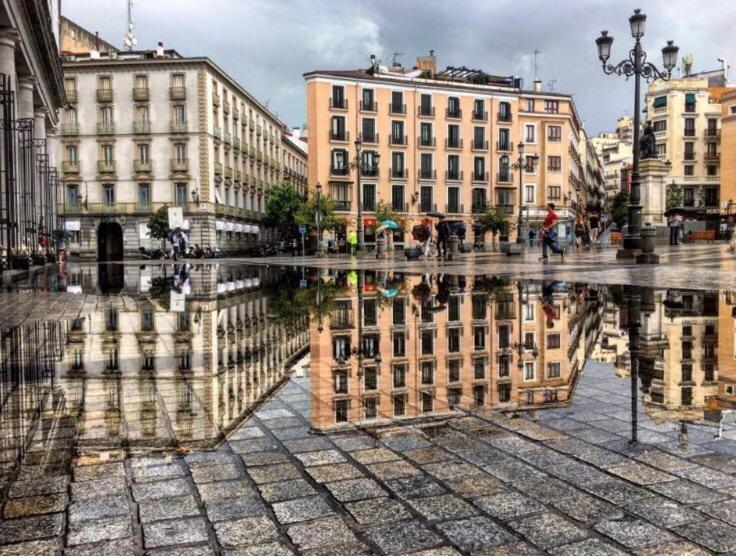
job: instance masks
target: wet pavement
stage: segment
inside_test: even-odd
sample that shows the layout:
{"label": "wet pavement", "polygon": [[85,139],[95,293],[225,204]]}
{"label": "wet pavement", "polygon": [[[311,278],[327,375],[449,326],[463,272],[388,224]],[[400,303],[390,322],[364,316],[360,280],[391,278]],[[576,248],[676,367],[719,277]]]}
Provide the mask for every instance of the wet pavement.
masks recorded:
{"label": "wet pavement", "polygon": [[51,271],[21,281],[3,291],[0,430],[2,507],[0,554],[579,554],[696,554],[736,552],[736,387],[734,298],[731,291],[605,285],[548,279],[515,281],[488,275],[291,270],[223,263],[191,266],[104,267],[69,265],[61,275]]}

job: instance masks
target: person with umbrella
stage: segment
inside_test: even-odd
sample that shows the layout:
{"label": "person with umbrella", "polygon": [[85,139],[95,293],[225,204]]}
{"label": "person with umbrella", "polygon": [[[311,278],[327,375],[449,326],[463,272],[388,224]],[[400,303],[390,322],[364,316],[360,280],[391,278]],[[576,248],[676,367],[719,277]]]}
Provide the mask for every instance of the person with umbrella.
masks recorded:
{"label": "person with umbrella", "polygon": [[442,258],[442,257],[447,255],[448,245],[448,241],[450,234],[450,229],[449,224],[445,221],[444,215],[439,217],[439,222],[436,224],[437,236],[438,258]]}

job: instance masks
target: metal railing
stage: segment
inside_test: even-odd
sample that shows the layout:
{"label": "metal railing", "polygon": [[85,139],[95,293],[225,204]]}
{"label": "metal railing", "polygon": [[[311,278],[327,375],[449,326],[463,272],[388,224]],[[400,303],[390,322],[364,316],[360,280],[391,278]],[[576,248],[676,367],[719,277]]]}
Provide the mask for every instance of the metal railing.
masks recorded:
{"label": "metal railing", "polygon": [[435,116],[435,110],[434,106],[425,107],[425,106],[420,105],[418,108],[418,116],[422,116],[433,117]]}
{"label": "metal railing", "polygon": [[347,110],[348,106],[348,102],[346,98],[340,99],[335,99],[332,97],[330,97],[329,102],[329,107],[332,109],[336,109]]}
{"label": "metal railing", "polygon": [[148,87],[135,87],[133,89],[132,96],[134,101],[148,101],[150,96],[149,89]]}
{"label": "metal railing", "polygon": [[169,88],[169,94],[170,100],[186,100],[186,87],[173,87],[173,86]]}
{"label": "metal railing", "polygon": [[349,131],[346,130],[341,133],[335,133],[334,131],[330,130],[329,135],[330,140],[333,141],[338,141],[345,142],[349,141]]}
{"label": "metal railing", "polygon": [[459,138],[453,139],[446,138],[448,139],[445,139],[445,148],[451,148],[458,149],[463,148],[463,139]]}
{"label": "metal railing", "polygon": [[64,123],[61,127],[61,135],[68,136],[79,135],[79,123]]}
{"label": "metal railing", "polygon": [[103,173],[114,173],[116,168],[115,160],[112,161],[98,160],[97,165],[98,172]]}
{"label": "metal railing", "polygon": [[188,159],[177,159],[175,158],[170,160],[170,168],[172,172],[184,172],[188,171]]}
{"label": "metal railing", "polygon": [[463,179],[464,177],[464,171],[460,170],[462,171],[456,172],[447,171],[446,170],[445,175],[446,180],[452,180],[459,181]]}
{"label": "metal railing", "polygon": [[505,142],[500,142],[500,141],[496,143],[496,148],[499,152],[500,151],[512,152],[514,148],[512,143],[511,141]]}
{"label": "metal railing", "polygon": [[115,133],[115,124],[112,122],[103,123],[105,122],[97,122],[97,135],[110,135]]}
{"label": "metal railing", "polygon": [[418,178],[421,180],[432,180],[436,179],[436,170],[428,169],[422,169],[420,168],[418,172]]}
{"label": "metal railing", "polygon": [[510,171],[501,171],[497,173],[497,181],[503,183],[510,183],[512,179],[512,176]]}
{"label": "metal railing", "polygon": [[458,108],[457,110],[452,110],[448,108],[447,110],[446,108],[446,117],[449,118],[461,118],[462,116],[462,109]]}
{"label": "metal railing", "polygon": [[418,140],[418,146],[421,147],[436,147],[436,138],[434,137],[428,137],[428,138],[419,136],[417,140]]}
{"label": "metal railing", "polygon": [[404,135],[403,137],[397,137],[393,135],[390,136],[389,144],[392,145],[402,145],[404,146],[408,144],[408,135]]}
{"label": "metal railing", "polygon": [[80,173],[80,164],[78,160],[76,161],[62,161],[62,172],[66,174],[75,173]]}
{"label": "metal railing", "polygon": [[367,144],[378,144],[379,142],[379,135],[378,133],[374,133],[370,135],[366,134],[361,134],[360,136],[362,143]]}
{"label": "metal railing", "polygon": [[488,119],[488,112],[486,111],[481,112],[477,112],[474,110],[472,115],[472,119],[478,121],[487,121]]}
{"label": "metal railing", "polygon": [[183,133],[187,132],[188,126],[186,121],[170,121],[170,129],[171,133]]}
{"label": "metal railing", "polygon": [[490,143],[486,140],[480,141],[473,140],[472,143],[472,149],[475,150],[488,150],[489,144]]}
{"label": "metal railing", "polygon": [[512,115],[510,111],[508,112],[499,111],[497,114],[497,119],[499,122],[503,122],[507,123],[512,122]]}
{"label": "metal railing", "polygon": [[113,90],[105,88],[98,88],[96,91],[96,97],[98,102],[112,102],[113,98]]}
{"label": "metal railing", "polygon": [[378,105],[375,101],[371,103],[367,104],[365,104],[361,99],[359,106],[361,111],[372,112],[377,112],[378,110]]}
{"label": "metal railing", "polygon": [[150,121],[133,121],[133,134],[149,134],[151,130],[151,126]]}

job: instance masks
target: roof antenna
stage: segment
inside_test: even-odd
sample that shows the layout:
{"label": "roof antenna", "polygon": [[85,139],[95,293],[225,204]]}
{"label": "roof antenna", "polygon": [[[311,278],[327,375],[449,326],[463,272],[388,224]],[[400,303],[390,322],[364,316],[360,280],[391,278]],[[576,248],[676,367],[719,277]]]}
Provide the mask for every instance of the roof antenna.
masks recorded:
{"label": "roof antenna", "polygon": [[134,27],[132,19],[132,14],[133,0],[127,0],[127,31],[123,39],[123,44],[126,51],[132,51],[134,46],[138,44],[137,40],[134,35]]}
{"label": "roof antenna", "polygon": [[534,80],[537,81],[538,79],[538,55],[542,52],[536,49],[534,51]]}
{"label": "roof antenna", "polygon": [[392,67],[400,67],[400,62],[398,62],[398,57],[402,55],[403,55],[403,53],[394,51],[392,58]]}
{"label": "roof antenna", "polygon": [[554,92],[557,80],[558,79],[553,79],[547,82],[549,83],[547,84],[549,92]]}

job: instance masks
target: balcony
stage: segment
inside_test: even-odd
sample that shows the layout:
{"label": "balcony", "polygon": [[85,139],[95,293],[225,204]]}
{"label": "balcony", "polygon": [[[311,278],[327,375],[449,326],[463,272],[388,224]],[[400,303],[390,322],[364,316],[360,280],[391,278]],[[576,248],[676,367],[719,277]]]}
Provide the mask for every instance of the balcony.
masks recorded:
{"label": "balcony", "polygon": [[351,201],[349,200],[333,200],[334,206],[334,210],[339,211],[350,211],[351,209]]}
{"label": "balcony", "polygon": [[423,117],[434,117],[435,115],[435,108],[432,106],[424,106],[420,105],[418,108],[418,116]]}
{"label": "balcony", "polygon": [[502,183],[511,183],[512,179],[512,176],[510,171],[501,171],[497,173],[497,182]]}
{"label": "balcony", "polygon": [[96,91],[96,97],[98,102],[112,102],[113,98],[113,90],[105,88],[98,88]]}
{"label": "balcony", "polygon": [[407,135],[396,137],[398,136],[391,135],[390,138],[389,143],[390,145],[399,146],[406,146],[408,143],[408,137]]}
{"label": "balcony", "polygon": [[487,183],[489,180],[489,173],[487,172],[473,172],[472,181],[475,182],[480,182]]}
{"label": "balcony", "polygon": [[148,87],[135,87],[133,89],[132,96],[134,101],[148,101],[150,96]]}
{"label": "balcony", "polygon": [[421,137],[421,136],[417,138],[418,146],[420,147],[431,148],[436,147],[436,138],[434,137]]}
{"label": "balcony", "polygon": [[389,113],[392,114],[405,115],[406,113],[406,104],[398,104],[390,103],[389,106]]}
{"label": "balcony", "polygon": [[66,98],[68,103],[73,104],[77,103],[78,101],[78,96],[77,91],[76,89],[72,89],[70,90],[65,90],[65,92]]}
{"label": "balcony", "polygon": [[170,160],[170,168],[171,172],[188,172],[188,159],[177,159],[175,158]]}
{"label": "balcony", "polygon": [[221,100],[220,95],[216,92],[213,91],[212,98],[212,102],[213,106],[219,107],[221,104]]}
{"label": "balcony", "polygon": [[446,177],[445,175],[446,180],[455,181],[460,181],[462,180],[464,176],[464,172],[462,171],[446,171]]}
{"label": "balcony", "polygon": [[232,116],[233,120],[239,120],[240,118],[240,112],[237,106],[233,106],[232,111]]}
{"label": "balcony", "polygon": [[152,170],[152,164],[150,160],[134,160],[134,164],[133,167],[135,172],[146,173],[150,173]]}
{"label": "balcony", "polygon": [[683,160],[688,161],[694,161],[695,159],[695,153],[694,151],[692,152],[685,152],[683,156]]}
{"label": "balcony", "polygon": [[372,166],[366,166],[361,169],[361,176],[370,177],[375,177],[379,176],[379,168],[376,164]]}
{"label": "balcony", "polygon": [[231,106],[229,101],[225,100],[224,99],[222,106],[223,114],[229,114]]}
{"label": "balcony", "polygon": [[452,203],[448,203],[446,206],[446,212],[449,214],[462,214],[464,211],[464,207],[462,204]]}
{"label": "balcony", "polygon": [[225,179],[230,180],[232,180],[233,176],[233,171],[232,167],[228,166],[225,167],[224,175]]}
{"label": "balcony", "polygon": [[477,112],[474,110],[472,114],[472,119],[476,121],[487,121],[488,119],[488,112],[486,111],[481,112]]}
{"label": "balcony", "polygon": [[447,138],[449,139],[445,139],[445,148],[458,149],[459,149],[463,148],[463,139],[457,138]]}
{"label": "balcony", "polygon": [[214,165],[214,171],[215,175],[219,175],[222,176],[223,172],[223,164],[220,162],[215,162]]}
{"label": "balcony", "polygon": [[188,130],[188,125],[186,121],[170,121],[170,133],[186,133]]}
{"label": "balcony", "polygon": [[97,168],[99,173],[114,173],[116,168],[115,161],[97,160]]}
{"label": "balcony", "polygon": [[342,98],[342,99],[339,98],[335,99],[330,96],[329,102],[329,106],[331,109],[344,110],[348,110],[348,103],[347,99]]}
{"label": "balcony", "polygon": [[450,108],[446,109],[446,116],[447,118],[458,119],[462,118],[462,109],[458,108],[459,109],[448,109]]}
{"label": "balcony", "polygon": [[97,135],[111,135],[115,133],[115,126],[113,122],[106,122],[101,123],[97,123]]}
{"label": "balcony", "polygon": [[719,138],[721,134],[721,130],[719,129],[712,129],[708,128],[710,129],[706,129],[705,136],[709,138]]}
{"label": "balcony", "polygon": [[379,134],[375,133],[371,134],[364,134],[360,135],[362,143],[367,144],[378,144],[379,142]]}
{"label": "balcony", "polygon": [[499,122],[508,123],[512,122],[512,115],[510,111],[506,112],[499,111],[497,114],[497,121]]}
{"label": "balcony", "polygon": [[402,202],[392,203],[392,209],[397,212],[402,213],[408,213],[409,211],[409,205],[410,204]]}
{"label": "balcony", "polygon": [[233,178],[234,182],[238,184],[242,183],[242,174],[240,170],[234,170],[234,174]]}
{"label": "balcony", "polygon": [[408,170],[405,168],[391,168],[390,173],[391,178],[400,179],[407,179],[408,175]]}
{"label": "balcony", "polygon": [[720,153],[706,153],[703,158],[707,161],[718,161],[720,158]]}
{"label": "balcony", "polygon": [[259,137],[260,136],[263,134],[263,129],[261,125],[257,125],[256,128],[256,133]]}
{"label": "balcony", "polygon": [[693,138],[697,135],[695,129],[693,129],[685,128],[683,134],[684,137],[689,138]]}
{"label": "balcony", "polygon": [[375,101],[371,103],[364,103],[361,99],[360,104],[360,110],[366,112],[377,112],[378,110],[378,105]]}
{"label": "balcony", "polygon": [[496,206],[505,213],[510,215],[515,213],[515,208],[514,210],[515,205],[511,204],[506,204],[498,203]]}
{"label": "balcony", "polygon": [[473,214],[480,214],[485,213],[488,207],[487,203],[484,201],[482,202],[474,202],[472,205],[471,209]]}
{"label": "balcony", "polygon": [[186,99],[186,87],[169,87],[169,96],[170,100],[175,101],[180,101]]}
{"label": "balcony", "polygon": [[137,122],[133,122],[133,134],[150,134],[151,128],[150,121],[139,121]]}
{"label": "balcony", "polygon": [[505,142],[498,142],[496,143],[496,147],[497,151],[506,152],[512,152],[513,150],[513,143],[509,141]]}
{"label": "balcony", "polygon": [[217,139],[222,140],[222,128],[218,127],[219,126],[214,126],[213,129],[213,136]]}
{"label": "balcony", "polygon": [[64,136],[74,136],[79,135],[79,123],[64,123],[61,127],[61,134]]}
{"label": "balcony", "polygon": [[345,142],[349,142],[349,132],[344,130],[342,132],[336,133],[331,130],[329,135],[330,141]]}
{"label": "balcony", "polygon": [[65,174],[78,174],[80,171],[80,164],[78,160],[76,161],[62,161],[62,172]]}
{"label": "balcony", "polygon": [[489,146],[489,142],[485,140],[483,141],[479,141],[473,140],[471,148],[474,150],[488,150]]}
{"label": "balcony", "polygon": [[330,166],[330,175],[333,176],[348,176],[349,174],[349,169],[347,166],[341,167],[336,167]]}
{"label": "balcony", "polygon": [[437,205],[432,203],[428,201],[422,200],[420,203],[420,212],[426,213],[429,212],[436,212],[437,210]]}
{"label": "balcony", "polygon": [[226,145],[232,145],[232,136],[230,133],[226,132],[224,132],[224,137],[223,139]]}
{"label": "balcony", "polygon": [[423,180],[435,180],[436,178],[436,170],[428,169],[420,169],[418,172],[418,179]]}

